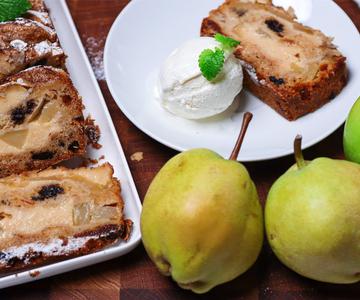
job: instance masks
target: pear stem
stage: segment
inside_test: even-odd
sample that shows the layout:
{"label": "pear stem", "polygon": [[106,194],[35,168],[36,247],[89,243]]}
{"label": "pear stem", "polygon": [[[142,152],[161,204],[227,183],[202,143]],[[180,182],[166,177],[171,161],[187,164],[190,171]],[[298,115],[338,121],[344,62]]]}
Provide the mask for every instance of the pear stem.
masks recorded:
{"label": "pear stem", "polygon": [[303,168],[306,164],[306,163],[303,156],[302,151],[302,137],[301,135],[297,135],[294,142],[294,153],[296,162],[298,169],[299,169]]}
{"label": "pear stem", "polygon": [[241,128],[237,141],[233,150],[231,154],[229,159],[232,160],[236,161],[242,145],[244,138],[250,122],[251,122],[253,116],[252,113],[248,112],[246,112],[243,117],[242,127]]}

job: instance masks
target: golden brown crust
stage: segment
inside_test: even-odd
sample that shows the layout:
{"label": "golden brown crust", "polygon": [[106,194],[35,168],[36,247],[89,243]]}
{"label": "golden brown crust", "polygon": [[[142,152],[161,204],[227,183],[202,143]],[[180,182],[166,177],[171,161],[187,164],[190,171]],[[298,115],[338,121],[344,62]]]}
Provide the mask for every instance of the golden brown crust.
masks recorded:
{"label": "golden brown crust", "polygon": [[[0,273],[12,271],[10,272],[26,269],[28,269],[63,260],[96,252],[116,242],[125,235],[130,234],[130,229],[128,223],[124,222],[120,225],[107,225],[96,228],[93,232],[85,232],[77,236],[80,237],[90,237],[90,239],[83,245],[70,251],[65,254],[55,255],[49,255],[39,251],[28,251],[20,258],[16,256],[10,257],[2,262],[0,265]],[[76,239],[77,237],[71,238],[63,238],[64,247],[69,241],[69,239]],[[0,262],[1,260],[1,255],[6,255],[0,252]]]}
{"label": "golden brown crust", "polygon": [[[244,85],[254,94],[288,120],[294,120],[321,107],[341,92],[347,81],[346,58],[335,48],[330,39],[317,30],[302,25],[296,22],[292,10],[286,11],[281,8],[273,6],[270,1],[240,0],[227,0],[222,6],[210,12],[209,16],[202,21],[201,36],[213,36],[216,32],[238,39],[241,43],[234,52],[235,56],[240,59],[244,68]],[[287,49],[303,49],[304,55],[297,52],[293,58],[294,63],[285,61],[281,62],[281,58],[275,58],[267,51],[262,49],[261,39],[268,46],[273,46],[277,44],[268,39],[277,40],[280,48]],[[271,24],[258,23],[251,28],[249,21],[256,19],[254,11],[264,14],[266,20],[275,21]],[[311,48],[308,43],[313,40],[319,45]],[[305,56],[310,57],[308,64],[304,66]],[[311,58],[312,52],[320,57],[318,59]],[[250,35],[256,36],[245,39],[247,31]],[[259,28],[254,32],[254,26]],[[302,41],[301,37],[307,36]],[[289,70],[284,71],[284,66]]]}
{"label": "golden brown crust", "polygon": [[[15,256],[7,260],[2,265],[0,262],[0,273],[11,272],[38,267],[59,261],[89,254],[96,252],[115,243],[120,239],[125,241],[128,239],[131,232],[132,222],[129,220],[124,220],[121,225],[107,225],[96,228],[95,232],[83,233],[78,237],[89,237],[91,238],[82,246],[66,253],[67,254],[55,255],[48,255],[40,251],[29,251],[25,253],[23,257],[19,258]],[[63,238],[64,246],[69,242],[69,238]],[[0,257],[1,259],[2,252],[0,252]],[[76,239],[77,237],[72,237]]]}
{"label": "golden brown crust", "polygon": [[275,86],[256,83],[251,77],[248,72],[244,71],[244,86],[255,95],[285,118],[291,121],[314,111],[326,104],[338,95],[346,84],[348,73],[344,61],[340,60],[338,64],[336,64],[334,70],[312,82],[300,83],[291,88],[285,89],[281,89]]}

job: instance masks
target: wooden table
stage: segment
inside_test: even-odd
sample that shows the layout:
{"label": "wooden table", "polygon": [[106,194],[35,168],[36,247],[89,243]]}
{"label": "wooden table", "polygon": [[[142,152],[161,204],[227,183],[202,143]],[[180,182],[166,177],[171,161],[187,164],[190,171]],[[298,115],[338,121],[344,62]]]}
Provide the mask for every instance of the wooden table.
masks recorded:
{"label": "wooden table", "polygon": [[[257,262],[247,273],[231,282],[216,288],[208,294],[200,296],[182,290],[168,278],[162,277],[147,256],[142,246],[123,257],[107,262],[25,285],[5,289],[0,292],[0,299],[119,299],[123,300],[158,299],[333,299],[360,299],[360,284],[346,285],[334,285],[319,283],[299,276],[282,265],[275,257],[266,244]],[[116,105],[108,89],[105,81],[101,80],[100,84],[124,149],[141,198],[142,200],[152,179],[166,161],[177,153],[151,139],[129,122]],[[115,18],[129,1],[125,0],[68,0],[69,7],[84,44],[93,63],[98,64],[107,34]],[[257,186],[260,197],[263,204],[271,184],[294,162],[292,156],[271,161],[245,164]],[[342,127],[328,138],[305,152],[305,158],[310,159],[320,156],[326,156],[334,158],[343,158],[342,143]],[[360,30],[360,10],[352,0],[336,0]],[[130,159],[131,154],[143,151],[144,159],[138,162]],[[98,72],[101,79],[101,67]]]}

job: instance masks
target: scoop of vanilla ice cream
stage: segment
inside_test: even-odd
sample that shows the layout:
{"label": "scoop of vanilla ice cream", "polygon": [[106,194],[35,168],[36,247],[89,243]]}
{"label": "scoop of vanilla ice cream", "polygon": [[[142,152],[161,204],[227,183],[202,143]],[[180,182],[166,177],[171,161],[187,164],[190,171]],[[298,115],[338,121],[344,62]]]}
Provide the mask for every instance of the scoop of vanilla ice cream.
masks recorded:
{"label": "scoop of vanilla ice cream", "polygon": [[158,98],[165,109],[178,116],[189,119],[199,119],[209,117],[220,113],[226,110],[232,103],[237,94],[241,91],[242,87],[243,77],[242,68],[239,61],[230,53],[226,50],[224,67],[216,79],[210,82],[203,76],[200,70],[198,61],[200,53],[205,49],[214,49],[221,46],[215,39],[208,37],[201,37],[186,42],[172,53],[165,61],[160,70],[158,85]]}

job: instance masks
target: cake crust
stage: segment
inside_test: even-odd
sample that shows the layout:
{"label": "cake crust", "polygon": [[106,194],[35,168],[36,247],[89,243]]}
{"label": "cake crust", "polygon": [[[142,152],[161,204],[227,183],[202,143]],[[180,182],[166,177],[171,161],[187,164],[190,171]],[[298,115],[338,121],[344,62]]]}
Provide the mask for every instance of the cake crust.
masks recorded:
{"label": "cake crust", "polygon": [[[336,48],[332,43],[332,40],[319,31],[303,25],[296,21],[296,17],[292,9],[286,11],[282,8],[274,6],[271,1],[263,0],[228,0],[217,9],[211,11],[208,17],[203,20],[201,30],[201,36],[212,36],[217,33],[229,36],[241,42],[234,52],[235,56],[240,59],[244,69],[244,85],[255,95],[288,120],[295,120],[300,117],[316,110],[338,95],[347,83],[347,76],[346,59]],[[280,57],[275,56],[282,52]]]}

